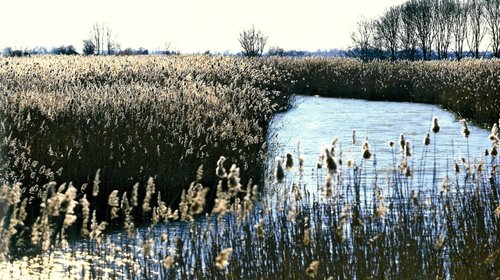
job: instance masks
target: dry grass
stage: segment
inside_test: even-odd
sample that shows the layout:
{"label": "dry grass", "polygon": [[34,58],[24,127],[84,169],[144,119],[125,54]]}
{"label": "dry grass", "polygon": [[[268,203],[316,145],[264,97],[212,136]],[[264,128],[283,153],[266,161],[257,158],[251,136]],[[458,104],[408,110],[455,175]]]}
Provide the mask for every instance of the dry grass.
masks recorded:
{"label": "dry grass", "polygon": [[374,100],[401,101],[436,104],[457,113],[461,118],[466,118],[486,127],[497,121],[500,114],[499,106],[500,102],[500,59],[486,60],[466,59],[459,61],[421,61],[417,62],[399,61],[374,61],[367,63],[354,59],[326,58],[282,59],[275,60],[277,67],[284,70],[295,82],[290,90],[295,94],[314,95],[319,95],[327,97],[344,97]]}
{"label": "dry grass", "polygon": [[[270,152],[266,148],[267,125],[274,112],[287,108],[288,92],[299,92],[309,85],[323,94],[334,89],[346,94],[371,82],[364,75],[375,72],[372,85],[360,88],[394,88],[394,80],[380,80],[383,72],[399,67],[398,79],[416,81],[411,73],[428,72],[436,66],[426,63],[362,64],[354,60],[290,59],[268,60],[197,56],[180,57],[101,57],[0,59],[0,88],[4,94],[0,98],[1,175],[0,206],[0,274],[7,278],[162,279],[318,279],[391,278],[486,279],[499,277],[499,216],[498,123],[492,131],[487,155],[467,155],[467,159],[454,159],[457,163],[440,185],[434,184],[424,189],[412,189],[412,180],[420,181],[421,173],[413,174],[413,162],[424,162],[423,169],[436,169],[427,162],[416,159],[419,144],[401,140],[402,153],[393,152],[394,162],[377,164],[392,166],[385,179],[372,164],[376,152],[367,141],[343,145],[354,158],[342,159],[340,140],[323,150],[317,172],[318,193],[310,193],[304,186],[303,157],[286,153],[271,177],[261,181],[265,187],[258,189],[248,178],[259,179]],[[484,103],[462,102],[490,113],[485,104],[499,97],[493,94],[482,100],[486,87],[480,83],[486,77],[491,90],[498,80],[476,74],[495,70],[498,62],[468,61],[462,63],[444,62],[435,68],[440,75],[422,73],[418,76],[436,80],[418,83],[412,101],[434,102],[448,93],[456,98],[480,99]],[[472,97],[462,96],[458,88],[473,85],[443,74],[454,66],[460,74],[466,62],[478,86]],[[431,86],[439,78],[445,85],[457,80],[456,88]],[[432,145],[448,145],[439,141],[439,130],[434,126]]]}

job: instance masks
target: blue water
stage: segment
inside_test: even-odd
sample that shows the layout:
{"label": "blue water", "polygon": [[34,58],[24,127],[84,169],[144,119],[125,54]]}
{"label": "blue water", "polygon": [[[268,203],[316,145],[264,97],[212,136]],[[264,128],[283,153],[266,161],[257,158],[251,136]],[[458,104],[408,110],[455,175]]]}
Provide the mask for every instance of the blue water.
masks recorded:
{"label": "blue water", "polygon": [[[344,166],[349,158],[359,166],[361,162],[361,144],[367,138],[374,156],[371,160],[365,162],[368,171],[377,169],[379,179],[384,179],[384,175],[394,170],[393,153],[399,162],[402,157],[399,144],[399,134],[404,134],[406,141],[411,141],[412,155],[409,159],[410,168],[414,174],[412,183],[415,188],[425,188],[432,184],[435,176],[440,183],[444,175],[453,175],[453,165],[456,160],[462,168],[461,159],[463,157],[473,163],[483,159],[485,148],[491,149],[491,144],[488,139],[489,131],[467,123],[471,133],[468,139],[461,135],[461,124],[455,115],[435,105],[393,102],[378,102],[361,100],[297,96],[293,109],[276,115],[271,125],[269,139],[275,143],[279,155],[285,159],[285,152],[292,152],[297,164],[298,142],[304,159],[304,170],[306,183],[309,174],[317,174],[316,165],[318,158],[325,148],[332,144],[334,138],[338,138],[337,155],[341,149]],[[433,117],[437,117],[441,130],[435,135],[431,132],[431,143],[427,148],[427,153],[424,158],[423,138],[430,130]],[[309,184],[311,192],[316,189],[315,177]],[[296,168],[287,174],[294,179],[297,175]],[[433,174],[434,166],[434,154],[436,157],[436,175]],[[389,147],[388,141],[395,141],[394,149]],[[353,145],[353,130],[355,130],[356,140]],[[274,158],[270,158],[270,164],[274,165]],[[436,144],[434,153],[434,139]]]}

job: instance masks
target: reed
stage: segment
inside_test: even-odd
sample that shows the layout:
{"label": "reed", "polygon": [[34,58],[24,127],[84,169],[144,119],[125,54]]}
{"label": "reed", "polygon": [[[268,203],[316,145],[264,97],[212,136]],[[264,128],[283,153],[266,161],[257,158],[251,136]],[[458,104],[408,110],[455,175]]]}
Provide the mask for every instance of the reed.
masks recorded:
{"label": "reed", "polygon": [[[499,196],[498,123],[493,125],[487,154],[453,157],[444,178],[434,178],[431,185],[423,179],[424,173],[438,174],[437,165],[427,158],[429,153],[437,154],[436,146],[450,144],[439,142],[439,120],[433,119],[422,143],[409,143],[402,134],[398,142],[390,141],[392,161],[375,163],[377,149],[367,141],[357,142],[354,130],[351,139],[335,139],[330,146],[321,148],[317,168],[308,180],[299,146],[297,155],[271,149],[265,138],[269,131],[267,125],[274,113],[287,108],[290,94],[309,89],[314,93],[340,92],[340,96],[347,96],[362,88],[361,98],[387,98],[385,94],[410,85],[398,81],[410,81],[413,95],[394,94],[394,99],[424,102],[437,102],[448,95],[467,104],[459,106],[485,109],[476,115],[476,121],[488,120],[493,112],[498,122],[498,109],[485,106],[498,98],[495,92],[485,96],[486,87],[478,81],[487,77],[494,87],[498,77],[478,75],[496,69],[498,61],[478,61],[426,63],[386,62],[361,63],[355,60],[293,59],[248,59],[204,56],[152,57],[0,58],[0,140],[1,170],[0,207],[0,275],[8,279],[38,278],[133,279],[326,279],[385,278],[492,279],[499,276]],[[478,87],[463,101],[459,88],[470,89],[471,84]],[[269,171],[263,173],[268,157],[280,159]],[[462,73],[468,67],[467,83],[446,71]],[[463,121],[462,132],[467,139],[470,132]],[[347,152],[342,150],[342,141],[349,143]],[[390,173],[378,171],[382,164]],[[412,75],[429,80],[418,82]],[[394,77],[386,74],[396,69]]]}

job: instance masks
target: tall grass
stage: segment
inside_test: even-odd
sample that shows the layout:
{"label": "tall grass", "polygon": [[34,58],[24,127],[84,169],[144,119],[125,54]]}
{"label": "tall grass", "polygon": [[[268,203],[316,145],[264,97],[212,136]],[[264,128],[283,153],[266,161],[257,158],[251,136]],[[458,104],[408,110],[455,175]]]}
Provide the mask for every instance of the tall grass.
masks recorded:
{"label": "tall grass", "polygon": [[[327,279],[382,278],[493,279],[499,276],[500,268],[498,261],[500,208],[498,203],[498,157],[480,155],[475,163],[463,162],[458,165],[460,170],[444,177],[437,192],[430,188],[412,189],[411,181],[415,180],[406,169],[413,169],[408,153],[395,154],[396,167],[382,179],[376,171],[369,144],[346,146],[350,153],[363,150],[346,164],[341,164],[340,141],[323,152],[323,168],[318,171],[324,175],[315,177],[319,186],[317,192],[310,192],[304,184],[307,175],[296,165],[284,173],[286,177],[279,183],[275,178],[280,172],[268,178],[266,188],[259,194],[256,187],[240,185],[239,169],[233,166],[220,180],[215,208],[204,216],[193,206],[205,202],[206,190],[195,181],[183,196],[178,213],[165,214],[159,201],[159,207],[152,210],[153,222],[150,226],[125,232],[102,233],[92,217],[90,238],[76,241],[67,249],[51,249],[35,258],[26,258],[4,265],[2,272],[13,277],[79,277],[95,279],[206,279]],[[119,216],[127,216],[128,209],[137,207],[124,195],[119,204]],[[10,206],[19,209],[21,202],[4,197]],[[230,166],[222,162],[218,166],[228,171]],[[424,169],[436,168],[427,162]],[[499,145],[492,133],[495,148]],[[376,164],[392,166],[391,162]],[[63,187],[58,194],[66,192]],[[226,192],[221,186],[228,186]]]}
{"label": "tall grass", "polygon": [[[35,200],[47,183],[54,180],[68,182],[85,189],[80,195],[87,194],[92,207],[105,207],[111,190],[130,191],[136,181],[145,186],[149,176],[153,176],[159,191],[171,206],[177,205],[182,190],[191,182],[199,165],[214,166],[221,153],[240,165],[247,177],[259,178],[265,151],[265,139],[268,121],[274,112],[286,107],[288,100],[287,93],[275,91],[282,78],[272,65],[266,61],[204,56],[180,57],[78,57],[70,58],[42,57],[0,60],[0,85],[2,92],[0,117],[2,124],[1,130],[2,182],[22,182],[26,189],[22,194]],[[91,186],[98,169],[101,189],[95,196],[90,196]],[[202,181],[208,185],[215,186],[217,182],[211,171]],[[30,214],[38,214],[38,207],[30,208]],[[141,201],[144,192],[139,193]]]}
{"label": "tall grass", "polygon": [[454,112],[462,118],[466,118],[486,127],[497,120],[500,114],[499,110],[500,98],[500,61],[495,59],[489,60],[466,59],[459,61],[421,61],[417,62],[401,61],[374,61],[367,63],[355,59],[333,58],[318,58],[314,57],[301,59],[280,58],[275,61],[279,68],[284,70],[294,81],[292,92],[297,94],[312,95],[319,95],[327,97],[345,97],[384,101],[401,101],[436,104]]}
{"label": "tall grass", "polygon": [[[355,60],[319,59],[249,59],[205,56],[153,57],[71,57],[0,58],[0,157],[1,186],[0,193],[0,274],[12,278],[74,277],[79,278],[221,279],[374,278],[494,278],[499,276],[499,216],[498,123],[492,131],[487,155],[467,155],[466,159],[454,159],[457,164],[439,185],[435,179],[429,189],[413,189],[413,180],[424,183],[423,172],[414,172],[414,164],[421,164],[420,170],[434,169],[427,154],[420,160],[407,148],[393,152],[388,175],[384,178],[374,163],[375,151],[368,142],[352,144],[345,153],[357,155],[348,160],[343,159],[339,141],[324,150],[314,178],[319,189],[312,193],[305,186],[302,158],[287,153],[278,172],[269,178],[261,178],[268,155],[268,124],[274,113],[287,107],[291,93],[297,93],[438,103],[478,122],[496,122],[498,118],[497,61],[438,62],[434,63],[376,62],[365,64]],[[435,133],[429,140],[434,145],[445,145]],[[254,187],[251,178],[264,187]]]}

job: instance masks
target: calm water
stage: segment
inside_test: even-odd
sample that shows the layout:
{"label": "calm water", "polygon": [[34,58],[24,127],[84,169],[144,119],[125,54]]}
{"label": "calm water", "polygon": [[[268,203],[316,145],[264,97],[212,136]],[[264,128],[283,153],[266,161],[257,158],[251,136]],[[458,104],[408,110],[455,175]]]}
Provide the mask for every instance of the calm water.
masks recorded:
{"label": "calm water", "polygon": [[[320,155],[326,146],[331,145],[333,139],[337,137],[342,149],[342,156],[344,164],[349,159],[353,160],[359,165],[361,161],[361,146],[366,137],[375,156],[379,178],[384,176],[380,172],[394,169],[392,149],[388,145],[388,141],[395,141],[396,158],[400,158],[399,135],[404,134],[406,140],[411,142],[412,154],[410,165],[414,173],[426,173],[424,183],[414,180],[413,184],[429,184],[433,179],[434,151],[434,136],[431,132],[431,145],[427,147],[428,152],[425,158],[425,168],[421,168],[424,152],[423,138],[430,129],[433,116],[439,117],[440,132],[436,135],[436,164],[438,172],[436,177],[440,181],[447,171],[452,171],[454,160],[460,161],[461,157],[470,158],[471,162],[480,160],[486,148],[492,148],[488,139],[489,131],[468,124],[470,135],[468,141],[461,134],[461,125],[455,115],[434,105],[392,102],[378,102],[361,100],[298,96],[294,108],[284,113],[278,114],[271,124],[272,132],[269,138],[277,144],[280,155],[284,158],[286,152],[291,152],[296,159],[299,141],[301,149],[301,153],[305,160],[305,178],[307,182],[308,173],[316,174],[316,164]],[[367,162],[367,169],[373,170],[374,159]],[[356,143],[352,144],[353,129],[356,131]],[[274,165],[274,159],[270,159],[270,163]],[[316,183],[311,183],[310,186],[316,186]]]}

